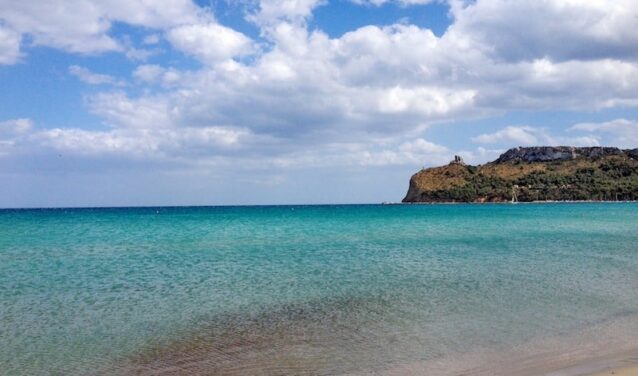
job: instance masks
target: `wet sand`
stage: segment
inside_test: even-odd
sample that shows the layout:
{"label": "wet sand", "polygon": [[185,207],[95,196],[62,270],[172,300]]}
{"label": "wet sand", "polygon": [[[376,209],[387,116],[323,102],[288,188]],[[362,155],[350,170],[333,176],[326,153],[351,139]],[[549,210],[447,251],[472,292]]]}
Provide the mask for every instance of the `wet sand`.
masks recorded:
{"label": "wet sand", "polygon": [[635,366],[613,369],[603,372],[597,373],[591,376],[607,376],[611,375],[618,376],[638,376],[638,365],[635,365]]}
{"label": "wet sand", "polygon": [[[383,301],[356,299],[338,299],[319,305],[289,305],[275,311],[257,313],[248,317],[231,315],[213,320],[183,338],[149,347],[132,356],[114,369],[109,370],[108,374],[144,376],[219,375],[237,376],[250,375],[333,375],[368,376],[458,375],[489,376],[594,376],[613,375],[638,376],[638,343],[632,336],[638,332],[638,317],[633,315],[594,325],[585,331],[559,335],[549,338],[539,338],[512,347],[480,348],[465,353],[434,355],[425,360],[416,360],[419,355],[418,341],[412,341],[409,333],[389,333],[384,326]],[[360,312],[366,312],[366,320],[361,321]]]}

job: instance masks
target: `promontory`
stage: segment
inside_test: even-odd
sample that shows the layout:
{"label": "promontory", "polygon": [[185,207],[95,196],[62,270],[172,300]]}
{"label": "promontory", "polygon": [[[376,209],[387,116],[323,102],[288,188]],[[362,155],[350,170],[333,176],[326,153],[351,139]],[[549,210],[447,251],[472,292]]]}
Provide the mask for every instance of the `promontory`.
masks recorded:
{"label": "promontory", "polygon": [[465,164],[461,157],[455,156],[454,160],[445,166],[424,169],[411,176],[408,192],[402,202],[407,203],[446,202],[494,202],[573,201],[638,201],[638,149],[621,149],[613,147],[576,147],[560,146],[554,147],[542,146],[540,147],[519,147],[508,150],[494,161],[481,165],[474,166]]}

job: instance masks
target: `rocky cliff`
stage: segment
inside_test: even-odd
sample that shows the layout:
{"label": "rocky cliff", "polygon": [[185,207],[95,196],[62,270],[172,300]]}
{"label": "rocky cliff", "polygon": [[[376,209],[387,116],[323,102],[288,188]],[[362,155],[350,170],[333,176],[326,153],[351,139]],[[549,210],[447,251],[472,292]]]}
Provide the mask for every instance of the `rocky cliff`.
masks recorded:
{"label": "rocky cliff", "polygon": [[595,159],[607,156],[618,155],[622,155],[623,151],[618,148],[612,147],[571,147],[560,146],[556,147],[521,147],[510,149],[499,157],[494,163],[512,162],[525,162],[530,163],[537,162],[560,161],[572,160],[578,158]]}
{"label": "rocky cliff", "polygon": [[484,165],[474,166],[467,165],[457,156],[449,165],[422,170],[411,177],[409,189],[402,202],[502,202],[514,200],[521,201],[536,201],[553,200],[557,201],[586,200],[612,201],[619,200],[638,200],[638,149],[626,150],[610,147],[561,147],[521,147],[510,149],[494,161]]}

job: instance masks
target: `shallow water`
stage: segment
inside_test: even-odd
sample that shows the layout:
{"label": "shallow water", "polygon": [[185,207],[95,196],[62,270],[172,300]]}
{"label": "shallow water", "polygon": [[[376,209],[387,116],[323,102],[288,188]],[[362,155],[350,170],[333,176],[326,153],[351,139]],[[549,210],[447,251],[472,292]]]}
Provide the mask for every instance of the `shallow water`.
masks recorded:
{"label": "shallow water", "polygon": [[522,357],[539,357],[549,347],[553,356],[593,350],[584,344],[604,335],[606,350],[630,348],[638,317],[638,205],[629,203],[605,204],[322,206],[0,210],[0,375],[55,374],[320,374],[413,373],[420,370],[463,368],[467,374],[484,372],[487,358],[512,351]]}

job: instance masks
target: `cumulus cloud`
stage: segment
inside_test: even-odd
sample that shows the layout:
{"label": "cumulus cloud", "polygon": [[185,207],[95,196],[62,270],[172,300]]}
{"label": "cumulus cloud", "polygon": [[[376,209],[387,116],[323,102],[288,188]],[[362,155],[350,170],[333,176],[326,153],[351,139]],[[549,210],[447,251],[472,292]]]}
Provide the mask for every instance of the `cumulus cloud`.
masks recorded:
{"label": "cumulus cloud", "polygon": [[[240,162],[243,168],[262,170],[268,168],[301,169],[341,166],[378,167],[398,165],[445,163],[450,157],[450,151],[445,147],[420,138],[405,142],[395,139],[377,139],[364,142],[329,142],[320,147],[292,148],[281,139],[266,135],[255,134],[250,129],[227,126],[211,126],[170,128],[156,127],[130,128],[118,127],[103,131],[92,131],[76,128],[33,129],[31,119],[16,119],[0,123],[0,155],[6,155],[9,148],[15,153],[25,153],[35,150],[44,155],[51,154],[68,159],[87,158],[94,160],[129,160],[133,162],[147,161],[172,164],[177,166],[193,168],[200,166],[236,166]],[[278,152],[264,154],[264,148],[269,148]]]}
{"label": "cumulus cloud", "polygon": [[350,0],[356,4],[365,5],[370,5],[379,6],[383,5],[387,3],[396,3],[403,6],[416,5],[423,5],[431,3],[437,0]]}
{"label": "cumulus cloud", "polygon": [[15,119],[0,121],[0,137],[6,137],[18,135],[26,133],[32,129],[33,123],[31,119],[25,118],[18,118],[20,119]]}
{"label": "cumulus cloud", "polygon": [[160,39],[159,35],[155,34],[149,34],[143,38],[143,43],[149,45],[153,45],[159,43]]}
{"label": "cumulus cloud", "polygon": [[154,127],[150,126],[130,127],[121,126],[102,131],[87,130],[76,128],[35,129],[31,119],[19,118],[0,122],[0,155],[5,154],[10,146],[14,153],[46,153],[50,151],[68,157],[79,157],[88,156],[92,157],[165,161],[179,162],[183,164],[191,164],[196,160],[210,161],[234,153],[252,154],[248,148],[256,142],[264,143],[268,142],[267,137],[256,136],[248,129],[226,126],[184,127],[178,128]]}
{"label": "cumulus cloud", "polygon": [[[368,131],[386,133],[393,133],[415,129],[426,123],[472,111],[477,91],[461,82],[448,84],[435,76],[436,65],[427,66],[428,56],[436,52],[437,38],[428,30],[422,30],[414,26],[396,25],[383,28],[365,27],[333,40],[321,31],[311,32],[287,23],[283,23],[272,29],[277,41],[273,49],[263,54],[252,64],[227,61],[193,72],[184,72],[174,93],[166,98],[180,111],[181,121],[188,123],[233,123],[278,135],[285,134],[289,136],[315,134],[317,143],[322,141],[318,134],[339,134],[358,137]],[[139,77],[160,77],[160,68],[141,68],[136,72]]]}
{"label": "cumulus cloud", "polygon": [[493,133],[482,134],[472,138],[472,141],[481,144],[494,144],[508,146],[516,145],[517,146],[527,146],[548,145],[557,146],[561,145],[580,146],[600,146],[600,138],[588,135],[582,136],[578,136],[559,134],[555,134],[546,129],[541,127],[521,126],[508,126]]}
{"label": "cumulus cloud", "polygon": [[[412,165],[435,165],[444,163],[450,160],[449,154],[446,149],[441,149],[445,151],[424,151],[426,150],[410,151],[406,150],[401,144],[398,149],[387,149],[368,151],[366,150],[350,156],[351,162],[357,165],[378,167],[383,166]],[[347,160],[345,161],[340,161],[339,165],[344,165]]]}
{"label": "cumulus cloud", "polygon": [[153,50],[140,48],[136,48],[130,45],[126,45],[124,54],[129,60],[138,61],[145,61],[159,52],[157,50]]}
{"label": "cumulus cloud", "polygon": [[161,97],[146,97],[134,99],[129,98],[123,91],[102,93],[88,98],[88,103],[89,107],[92,112],[102,117],[109,126],[116,128],[136,128],[140,129],[149,128],[166,128],[174,126],[173,119],[178,114],[179,110],[170,106],[165,98]]}
{"label": "cumulus cloud", "polygon": [[114,77],[109,75],[95,73],[84,67],[82,67],[75,65],[69,66],[69,73],[77,77],[82,81],[89,84],[93,85],[108,84],[116,84],[121,86],[125,84]]}
{"label": "cumulus cloud", "polygon": [[583,131],[592,133],[600,137],[604,135],[611,137],[611,143],[620,147],[633,148],[638,148],[638,121],[625,119],[616,119],[608,122],[592,123],[581,123],[573,125],[569,130],[576,131]]}
{"label": "cumulus cloud", "polygon": [[76,53],[92,54],[108,51],[125,51],[124,46],[109,34],[113,22],[121,22],[133,25],[154,28],[165,28],[198,22],[205,12],[189,0],[169,0],[161,2],[151,2],[143,0],[126,1],[116,0],[95,1],[87,0],[54,0],[41,2],[1,0],[0,5],[0,51],[4,51],[7,43],[11,48],[13,58],[7,58],[6,52],[0,52],[0,57],[4,56],[5,63],[15,63],[15,43],[24,35],[28,35],[34,45],[44,45]]}
{"label": "cumulus cloud", "polygon": [[486,148],[481,146],[473,150],[462,150],[456,153],[463,158],[466,163],[475,164],[480,164],[494,160],[507,150],[507,147],[503,148]]}
{"label": "cumulus cloud", "polygon": [[21,55],[20,48],[21,38],[20,34],[8,28],[2,26],[0,22],[0,65],[7,64],[15,64],[19,59]]}
{"label": "cumulus cloud", "polygon": [[109,131],[92,132],[80,129],[53,129],[35,133],[29,141],[61,152],[79,155],[105,156],[112,155],[139,158],[162,159],[177,159],[190,156],[209,157],[231,149],[239,144],[240,140],[251,136],[248,130],[226,127],[206,127],[202,128],[162,129],[120,129]]}
{"label": "cumulus cloud", "polygon": [[196,57],[205,63],[213,63],[249,53],[253,50],[251,40],[244,35],[230,28],[214,23],[203,24],[185,25],[170,30],[167,35],[167,38],[174,48]]}
{"label": "cumulus cloud", "polygon": [[476,142],[485,144],[502,143],[510,143],[518,145],[535,145],[540,141],[535,134],[535,129],[527,126],[509,126],[494,133],[488,134],[483,134],[473,138],[472,140]]}
{"label": "cumulus cloud", "polygon": [[550,1],[526,0],[517,1],[501,0],[482,0],[473,2],[452,1],[452,13],[455,19],[450,32],[468,43],[484,46],[489,55],[497,60],[513,61],[532,60],[546,58],[556,61],[581,60],[595,60],[605,58],[623,59],[637,56],[638,36],[635,32],[638,15],[635,0],[600,1],[578,0],[554,0]]}
{"label": "cumulus cloud", "polygon": [[326,4],[328,0],[259,0],[258,9],[249,15],[249,19],[254,22],[261,25],[269,25],[284,22],[303,23],[307,18],[311,16],[313,9],[318,6]]}
{"label": "cumulus cloud", "polygon": [[16,140],[28,134],[32,130],[33,126],[32,120],[27,118],[20,118],[18,119],[13,119],[2,121],[0,121],[0,156],[8,155],[15,148]]}
{"label": "cumulus cloud", "polygon": [[[254,49],[253,41],[241,33],[210,20],[203,23],[201,17],[192,23],[170,27],[165,36],[174,48],[197,58],[205,64],[199,70],[180,71],[155,64],[138,66],[132,74],[138,82],[159,83],[170,90],[160,93],[149,92],[133,97],[124,92],[102,93],[88,98],[89,109],[114,129],[177,129],[225,124],[286,141],[285,152],[294,153],[295,148],[321,148],[382,135],[399,137],[390,153],[367,142],[357,142],[361,148],[384,154],[387,161],[392,156],[413,160],[399,145],[421,136],[418,132],[426,124],[487,115],[513,109],[527,110],[601,108],[635,104],[638,97],[638,68],[633,61],[618,60],[616,55],[602,55],[600,59],[556,61],[548,57],[522,56],[515,59],[490,47],[489,41],[473,35],[487,25],[504,21],[484,10],[511,6],[497,1],[482,1],[453,8],[455,22],[445,35],[438,37],[429,30],[412,25],[365,26],[333,39],[320,30],[309,31],[303,22],[322,1],[263,0],[251,17],[260,22],[272,47],[262,51]],[[514,143],[524,145],[557,142],[563,140],[527,126],[505,128],[493,134],[483,134],[473,140],[479,143]],[[256,55],[249,63],[232,59],[247,53]],[[556,11],[551,3],[536,6],[549,13]],[[573,142],[593,143],[597,140],[590,136]],[[265,146],[262,153],[269,155],[275,151]],[[358,150],[354,155],[365,155],[366,151]],[[109,80],[98,76],[93,82]]]}
{"label": "cumulus cloud", "polygon": [[272,166],[290,168],[308,168],[333,167],[337,166],[344,167],[377,167],[411,165],[430,165],[444,163],[450,160],[451,154],[446,147],[431,142],[422,138],[406,141],[380,138],[361,142],[334,142],[304,150],[293,149],[286,153],[264,159],[262,162]]}
{"label": "cumulus cloud", "polygon": [[165,72],[164,68],[158,65],[154,64],[147,65],[141,65],[136,68],[133,73],[133,77],[140,81],[149,82],[154,82],[159,79],[161,75]]}

